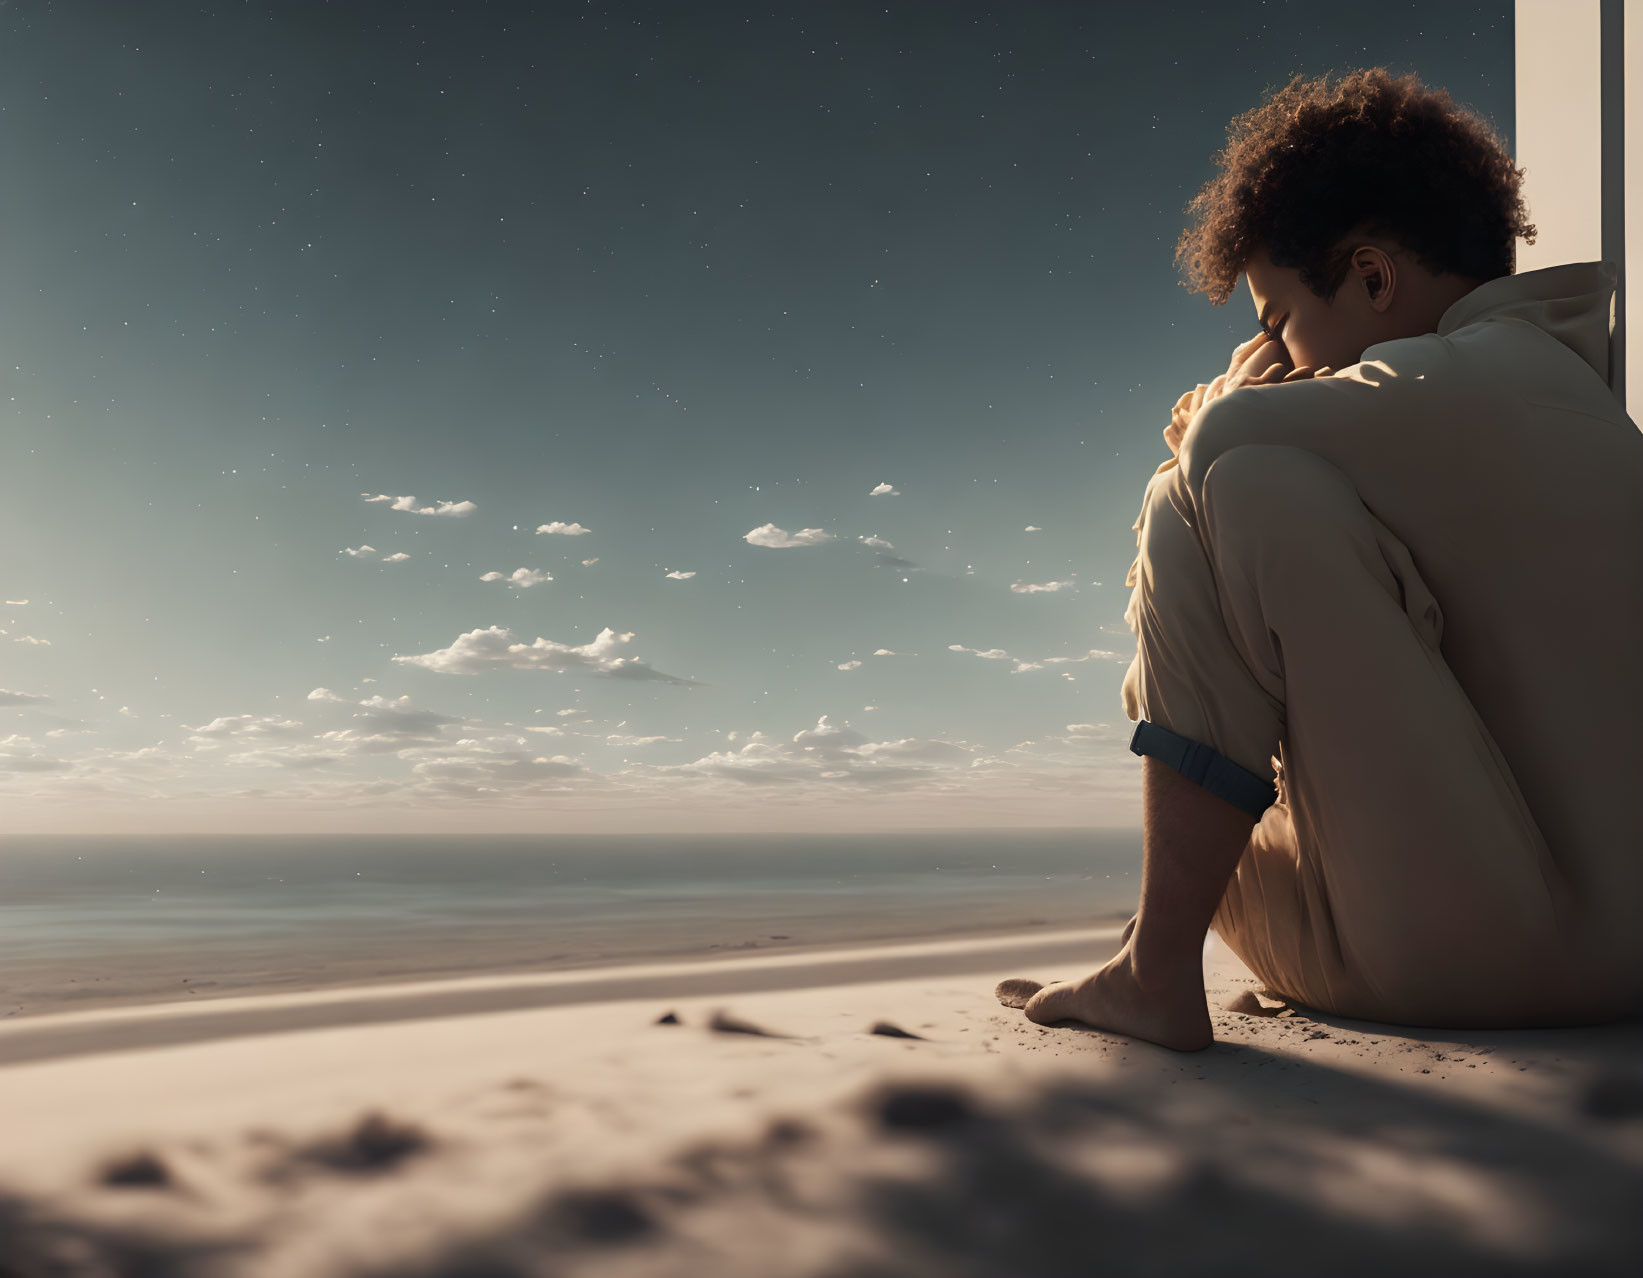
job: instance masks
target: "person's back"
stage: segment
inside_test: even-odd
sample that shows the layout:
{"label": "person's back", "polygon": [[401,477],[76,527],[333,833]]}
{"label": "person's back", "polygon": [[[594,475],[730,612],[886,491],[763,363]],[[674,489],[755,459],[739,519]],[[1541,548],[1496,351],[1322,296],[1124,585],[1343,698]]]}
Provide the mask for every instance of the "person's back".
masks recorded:
{"label": "person's back", "polygon": [[[1635,981],[1643,984],[1643,933],[1635,917],[1643,895],[1643,812],[1624,776],[1643,720],[1643,436],[1606,384],[1608,321],[1615,272],[1609,264],[1587,263],[1550,268],[1486,285],[1455,306],[1456,328],[1438,331],[1455,367],[1454,446],[1443,450],[1459,467],[1448,484],[1451,517],[1410,529],[1412,550],[1445,609],[1444,655],[1505,756],[1588,928],[1601,970],[1617,974],[1615,950],[1629,952]],[[1522,300],[1470,320],[1490,293]],[[1540,298],[1523,298],[1523,284],[1534,282]]]}
{"label": "person's back", "polygon": [[1499,748],[1537,824],[1579,921],[1571,936],[1593,946],[1592,979],[1624,977],[1616,950],[1629,954],[1634,986],[1643,985],[1643,932],[1634,921],[1643,893],[1643,812],[1621,780],[1643,712],[1643,436],[1605,383],[1613,265],[1593,262],[1562,265],[1489,281],[1453,304],[1434,333],[1371,345],[1360,363],[1313,381],[1237,390],[1210,404],[1197,420],[1182,464],[1192,485],[1229,449],[1250,442],[1298,444],[1318,453],[1349,475],[1365,505],[1405,543],[1441,611],[1441,653]]}

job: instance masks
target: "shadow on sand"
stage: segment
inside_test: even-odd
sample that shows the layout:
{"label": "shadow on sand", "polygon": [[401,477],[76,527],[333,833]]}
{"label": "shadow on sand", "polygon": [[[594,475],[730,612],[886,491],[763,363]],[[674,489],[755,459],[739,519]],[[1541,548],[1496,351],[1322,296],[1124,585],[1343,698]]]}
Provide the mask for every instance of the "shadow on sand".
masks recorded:
{"label": "shadow on sand", "polygon": [[[1538,1119],[1235,1043],[1188,1057],[1160,1054],[1164,1067],[1092,1080],[1061,1074],[1006,1095],[983,1095],[938,1072],[878,1083],[818,1115],[774,1115],[758,1138],[698,1142],[625,1179],[574,1183],[547,1170],[530,1210],[478,1232],[453,1220],[445,1241],[407,1258],[384,1237],[379,1256],[336,1271],[364,1278],[540,1278],[544,1275],[802,1275],[827,1278],[1020,1278],[1101,1274],[1634,1274],[1643,1249],[1643,1149],[1637,1119],[1599,1120],[1571,1101],[1567,1123]],[[53,1216],[42,1203],[0,1200],[0,1276],[26,1278],[85,1273],[154,1278],[205,1278],[261,1252],[273,1257],[300,1220],[230,1241],[158,1237]],[[374,1147],[394,1156],[327,1160],[282,1148],[270,1179],[325,1178],[328,1196],[397,1176],[426,1203],[447,1153],[437,1130],[415,1140],[381,1141],[393,1124],[373,1114]],[[1467,1035],[1542,1058],[1556,1054],[1559,1030]],[[144,1175],[103,1192],[166,1194],[201,1191],[167,1176],[162,1153]],[[1601,1055],[1637,1060],[1643,1025],[1624,1024],[1605,1037]],[[1318,1023],[1383,1035],[1389,1027],[1319,1017]]]}

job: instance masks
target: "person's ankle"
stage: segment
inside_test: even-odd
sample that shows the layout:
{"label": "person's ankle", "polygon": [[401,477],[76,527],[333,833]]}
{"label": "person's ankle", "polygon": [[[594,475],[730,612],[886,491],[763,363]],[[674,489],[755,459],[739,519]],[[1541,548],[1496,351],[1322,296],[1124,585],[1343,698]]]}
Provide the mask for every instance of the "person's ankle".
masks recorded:
{"label": "person's ankle", "polygon": [[1159,953],[1152,949],[1144,952],[1137,950],[1132,941],[1119,956],[1124,962],[1131,979],[1140,990],[1148,995],[1165,996],[1178,993],[1184,989],[1202,990],[1203,973],[1201,955],[1197,949],[1181,954]]}

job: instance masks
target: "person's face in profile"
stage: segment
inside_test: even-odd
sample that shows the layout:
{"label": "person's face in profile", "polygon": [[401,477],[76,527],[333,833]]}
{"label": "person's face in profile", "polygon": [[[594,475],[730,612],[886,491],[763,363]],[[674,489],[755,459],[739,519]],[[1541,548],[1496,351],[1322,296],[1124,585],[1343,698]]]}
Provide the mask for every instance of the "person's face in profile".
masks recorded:
{"label": "person's face in profile", "polygon": [[1383,267],[1386,253],[1372,247],[1354,254],[1353,264],[1331,302],[1318,297],[1300,281],[1299,269],[1275,266],[1263,248],[1246,263],[1246,274],[1258,324],[1279,340],[1291,367],[1340,369],[1360,362],[1364,348],[1386,339],[1384,305],[1391,300]]}

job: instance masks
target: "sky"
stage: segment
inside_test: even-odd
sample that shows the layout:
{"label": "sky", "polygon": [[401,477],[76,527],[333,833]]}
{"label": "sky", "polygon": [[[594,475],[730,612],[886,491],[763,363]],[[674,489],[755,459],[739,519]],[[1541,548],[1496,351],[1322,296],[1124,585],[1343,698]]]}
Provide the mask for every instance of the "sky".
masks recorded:
{"label": "sky", "polygon": [[740,3],[201,3],[14,0],[0,6],[0,469],[0,830],[87,833],[808,831],[1047,826],[1139,828],[1140,769],[1118,693],[1136,644],[1124,620],[1135,520],[1177,396],[1216,375],[1257,323],[1243,286],[1220,308],[1182,286],[1173,249],[1232,119],[1290,78],[1372,65],[1417,72],[1513,138],[1512,4]]}

